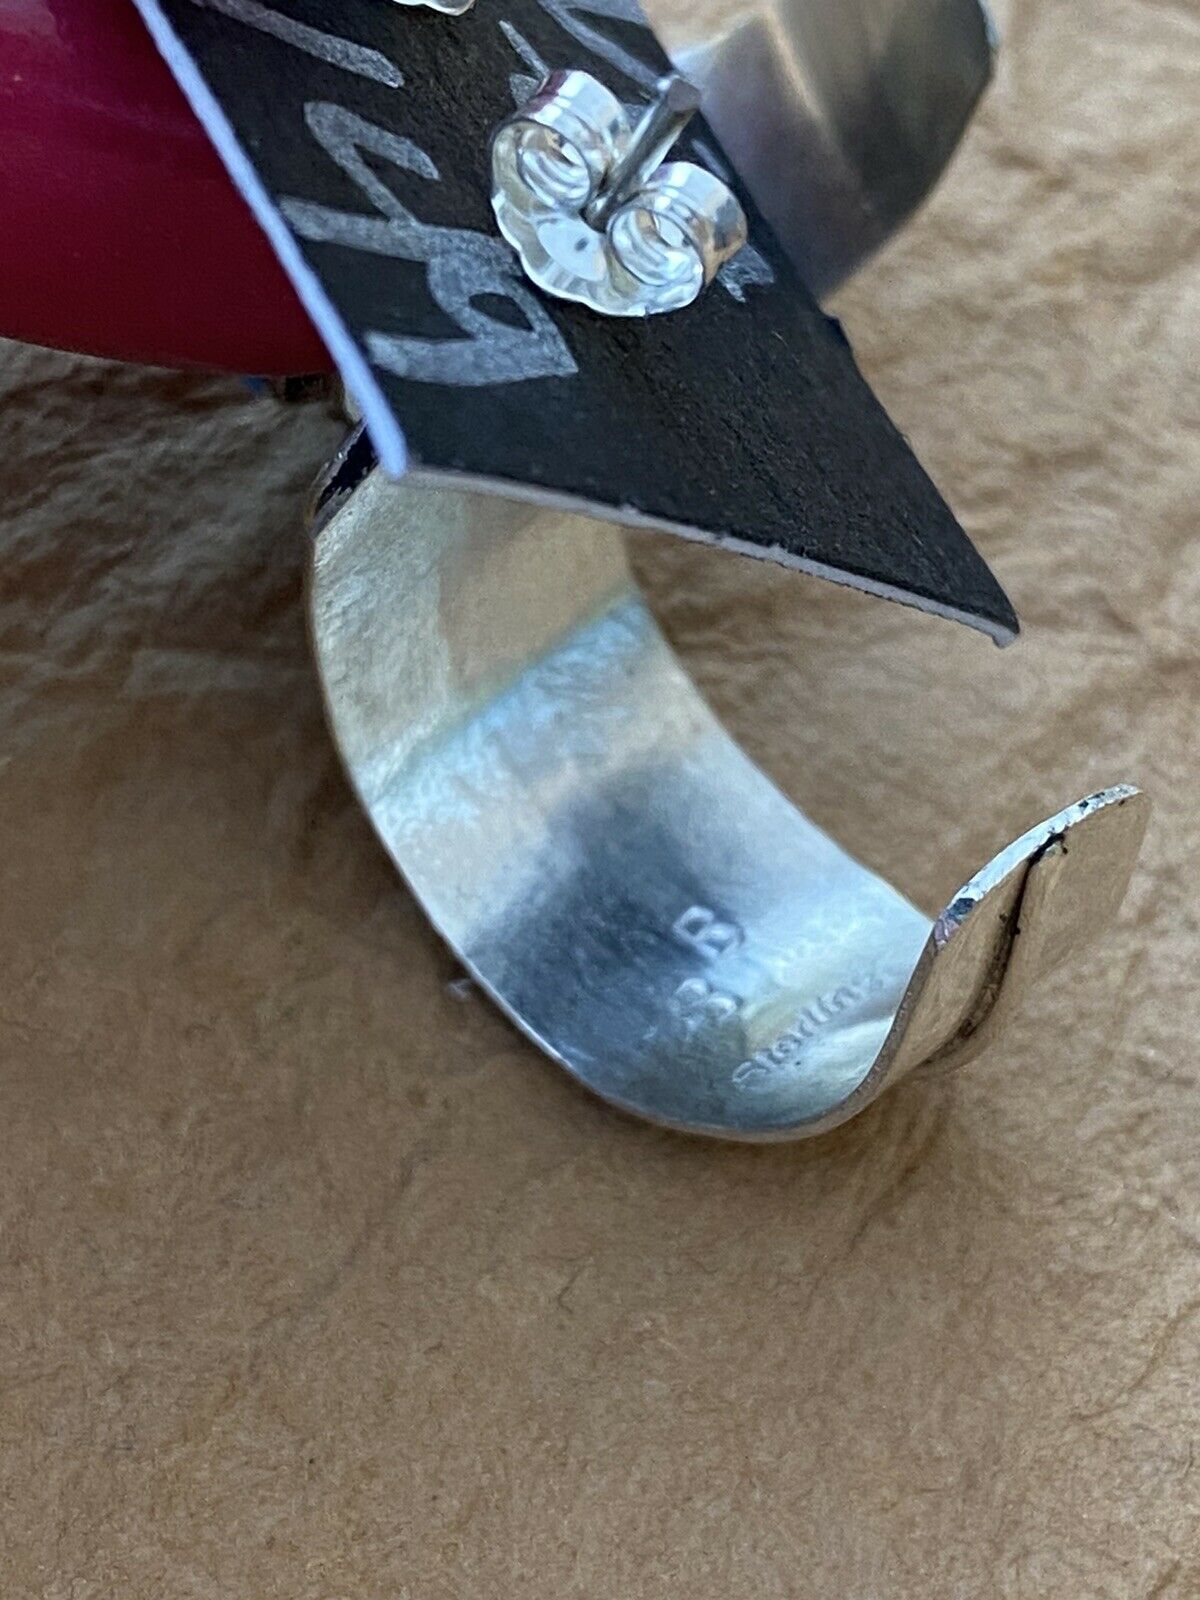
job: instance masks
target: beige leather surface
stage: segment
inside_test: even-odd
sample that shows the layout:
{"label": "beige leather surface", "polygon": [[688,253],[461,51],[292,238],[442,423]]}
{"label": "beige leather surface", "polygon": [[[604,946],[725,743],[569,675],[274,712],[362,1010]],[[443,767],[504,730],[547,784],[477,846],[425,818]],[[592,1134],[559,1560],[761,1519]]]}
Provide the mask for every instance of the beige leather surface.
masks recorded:
{"label": "beige leather surface", "polygon": [[747,562],[652,538],[638,556],[671,635],[739,737],[816,818],[931,910],[1001,843],[1059,805],[1113,779],[1141,780],[1158,810],[1120,927],[1037,996],[1001,1043],[953,1082],[907,1084],[847,1128],[808,1147],[727,1149],[646,1129],[592,1102],[468,991],[357,814],[322,727],[300,610],[301,498],[339,430],[316,408],[284,410],[227,382],[182,378],[6,347],[0,375],[0,1592],[14,1600],[659,1600],[894,1600],[1183,1600],[1200,1595],[1200,1106],[1197,1069],[1200,817],[1200,399],[1200,13],[1192,0],[1024,1],[1000,8],[1006,44],[998,87],[935,203],[839,305],[868,372],[1010,590],[1027,633],[1007,654],[952,626]]}

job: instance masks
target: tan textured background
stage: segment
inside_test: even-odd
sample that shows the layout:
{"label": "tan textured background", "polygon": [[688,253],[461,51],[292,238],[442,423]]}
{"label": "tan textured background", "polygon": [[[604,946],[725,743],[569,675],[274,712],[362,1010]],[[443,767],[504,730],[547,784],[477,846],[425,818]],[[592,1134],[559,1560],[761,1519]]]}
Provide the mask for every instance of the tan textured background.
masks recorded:
{"label": "tan textured background", "polygon": [[806,1148],[726,1149],[643,1129],[584,1097],[480,1000],[447,989],[456,969],[400,889],[349,797],[322,729],[299,610],[301,496],[336,430],[317,410],[285,413],[225,382],[182,379],[7,347],[0,373],[0,886],[0,1590],[50,1600],[408,1600],[818,1596],[1182,1600],[1200,1595],[1200,1119],[1197,1114],[1200,611],[1198,332],[1200,312],[1200,12],[1193,0],[1025,1],[1000,8],[1007,43],[998,88],[936,203],[840,305],[865,367],[1014,595],[1028,633],[1007,655],[952,627],[751,564],[653,540],[640,559],[673,637],[735,730],[787,789],[930,908],[1018,828],[1104,781],[1132,776],[1152,790],[1158,814],[1123,923],[1088,959],[1041,991],[1005,1042],[953,1083],[904,1087],[847,1129]]}

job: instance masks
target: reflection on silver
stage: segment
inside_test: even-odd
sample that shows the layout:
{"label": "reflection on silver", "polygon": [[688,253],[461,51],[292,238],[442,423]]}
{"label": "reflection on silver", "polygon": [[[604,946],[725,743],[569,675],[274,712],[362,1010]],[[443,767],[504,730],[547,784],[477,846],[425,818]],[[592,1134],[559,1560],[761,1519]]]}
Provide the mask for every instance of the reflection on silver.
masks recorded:
{"label": "reflection on silver", "polygon": [[662,161],[700,102],[692,86],[675,76],[661,81],[657,98],[632,130],[622,104],[597,80],[580,70],[551,73],[533,98],[499,126],[492,143],[492,204],[502,235],[514,246],[530,279],[545,291],[610,315],[641,316],[679,309],[693,302],[720,269],[745,244],[747,225],[740,203],[722,180],[692,163]]}
{"label": "reflection on silver", "polygon": [[444,15],[455,16],[460,16],[471,10],[474,4],[474,0],[394,0],[398,5],[409,7],[420,7],[431,9]]}
{"label": "reflection on silver", "polygon": [[738,173],[814,293],[824,295],[841,283],[906,220],[942,174],[991,75],[995,39],[983,0],[745,0],[715,36],[701,6],[689,11],[665,0],[644,0],[650,21],[659,31],[675,64],[702,91],[705,114]]}
{"label": "reflection on silver", "polygon": [[669,75],[658,82],[656,98],[648,105],[604,179],[603,192],[587,207],[587,218],[593,227],[602,230],[614,212],[641,189],[655,174],[699,107],[699,92],[681,76]]}
{"label": "reflection on silver", "polygon": [[932,922],[805,819],[723,732],[666,645],[629,578],[620,533],[589,519],[431,481],[390,481],[374,469],[352,487],[341,456],[317,523],[311,578],[312,633],[332,727],[351,778],[384,844],[439,930],[482,985],[525,1032],[599,1095],[648,1119],[695,1131],[747,1139],[807,1136],[844,1120],[921,1063],[956,1064],[976,1052],[1029,983],[1092,939],[1119,905],[1145,827],[1146,801],[1132,788],[1114,788],[1071,807],[1008,847]]}

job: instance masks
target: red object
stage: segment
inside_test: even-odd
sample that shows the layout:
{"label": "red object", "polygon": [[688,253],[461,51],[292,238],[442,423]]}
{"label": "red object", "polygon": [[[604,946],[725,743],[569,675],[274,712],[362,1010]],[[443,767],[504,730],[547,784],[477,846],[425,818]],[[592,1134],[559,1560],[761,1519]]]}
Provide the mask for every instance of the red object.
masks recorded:
{"label": "red object", "polygon": [[330,357],[248,208],[236,190],[133,8],[126,0],[0,0],[0,333],[42,344],[173,366],[217,368],[267,376],[330,369]]}

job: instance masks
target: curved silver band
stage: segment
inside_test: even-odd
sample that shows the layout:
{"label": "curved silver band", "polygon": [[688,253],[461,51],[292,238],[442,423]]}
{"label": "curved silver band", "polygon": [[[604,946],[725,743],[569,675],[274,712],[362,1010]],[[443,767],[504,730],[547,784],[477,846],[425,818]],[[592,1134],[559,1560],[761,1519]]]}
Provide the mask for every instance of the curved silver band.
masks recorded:
{"label": "curved silver band", "polygon": [[311,572],[311,626],[331,724],[350,776],[383,842],[437,928],[484,988],[526,1033],[599,1095],[641,1116],[690,1130],[751,1140],[811,1135],[844,1120],[921,1063],[956,1064],[979,1049],[1014,996],[1089,938],[1117,910],[1141,841],[1147,804],[1134,789],[1113,789],[1079,803],[1007,847],[931,922],[884,881],[855,862],[781,795],[722,730],[664,641],[631,580],[619,531],[588,518],[413,478],[397,483],[375,470],[328,501],[317,520]]}
{"label": "curved silver band", "polygon": [[702,92],[704,112],[730,160],[812,291],[822,298],[849,277],[916,209],[942,175],[991,77],[996,38],[984,0],[746,0],[731,11],[727,25],[713,29],[707,7],[691,9],[644,0],[677,66]]}

